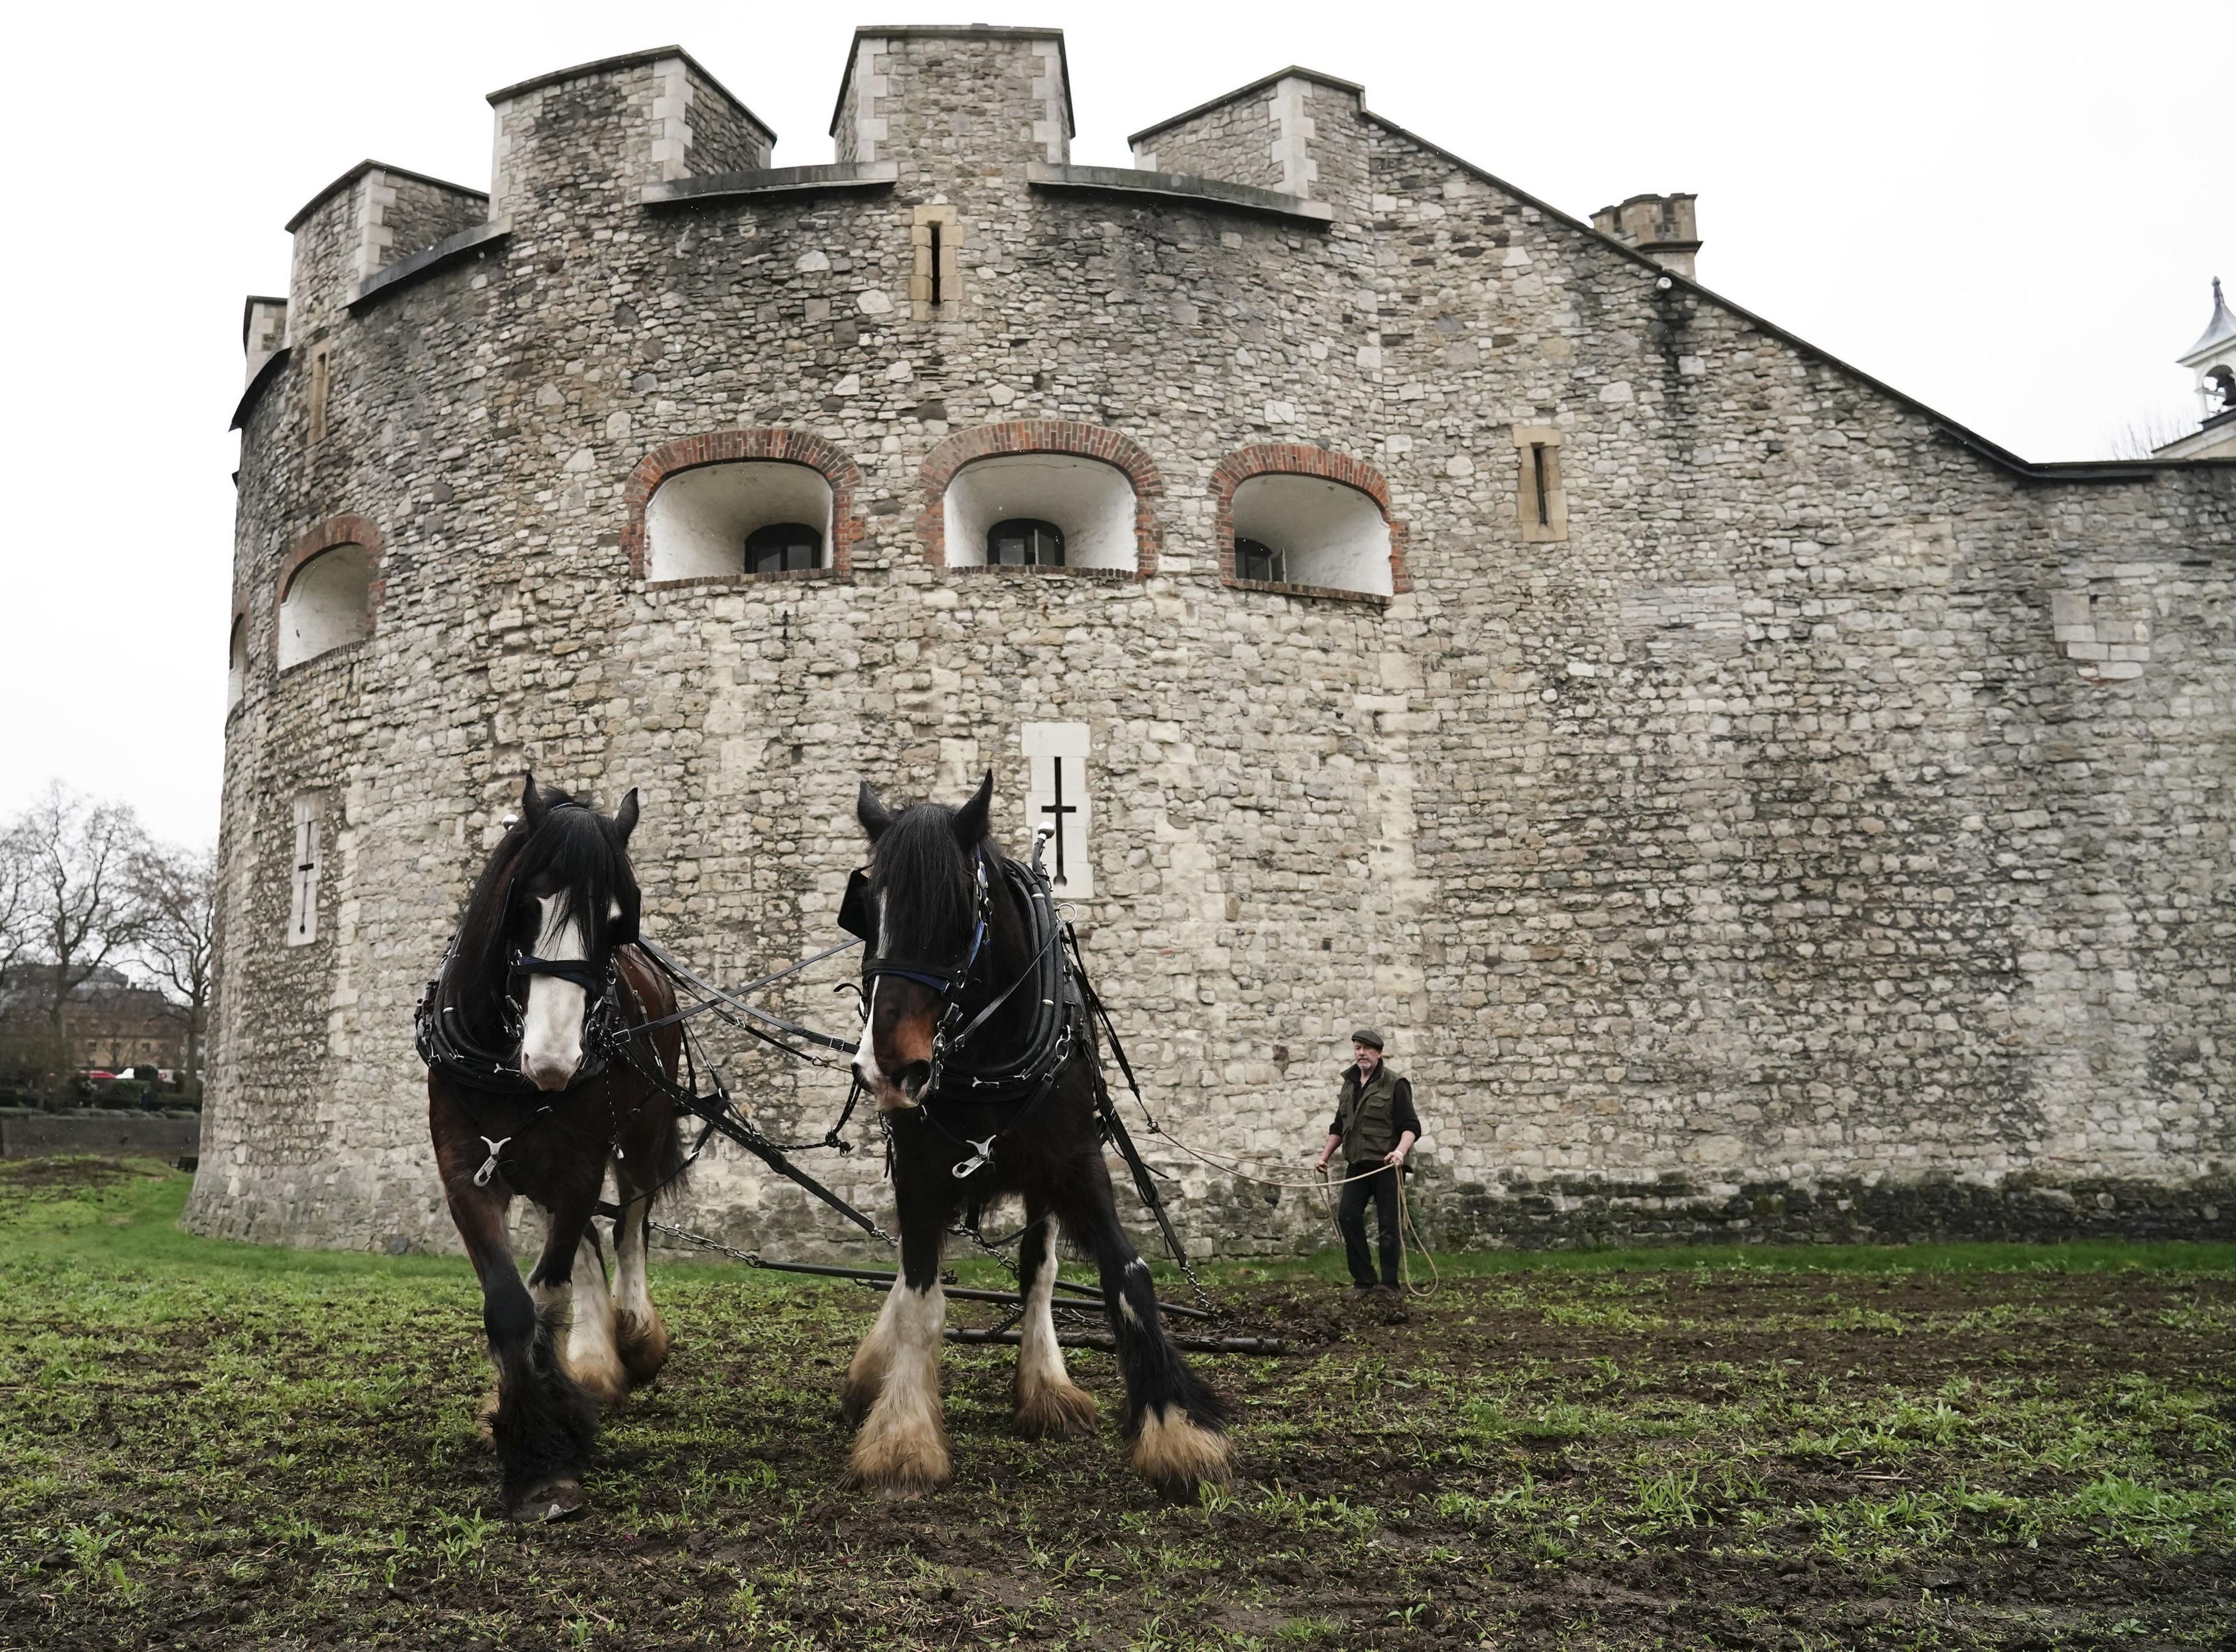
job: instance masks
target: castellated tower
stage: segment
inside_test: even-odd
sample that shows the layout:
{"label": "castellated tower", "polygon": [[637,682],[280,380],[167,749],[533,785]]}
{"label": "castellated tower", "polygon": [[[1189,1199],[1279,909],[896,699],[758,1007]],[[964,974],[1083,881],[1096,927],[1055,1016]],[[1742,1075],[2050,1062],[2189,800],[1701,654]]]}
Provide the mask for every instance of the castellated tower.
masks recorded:
{"label": "castellated tower", "polygon": [[[447,1245],[411,1014],[527,768],[608,806],[636,786],[647,929],[714,977],[739,981],[826,945],[859,839],[855,787],[953,799],[991,767],[1003,842],[1062,822],[1066,898],[1161,1118],[1207,1152],[1299,1168],[1319,1142],[1353,1024],[1380,1022],[1427,1123],[1414,1202],[1439,1242],[2231,1230],[2236,883],[2228,776],[2236,746],[2236,468],[2222,463],[2030,465],[1695,284],[1690,197],[1639,197],[1595,231],[1369,110],[1356,84],[1292,68],[1138,134],[1130,168],[1075,165],[1065,44],[1055,30],[865,29],[841,64],[830,164],[772,168],[773,133],[687,52],[668,47],[552,73],[499,92],[488,193],[367,161],[298,214],[287,293],[247,305],[217,1010],[194,1227],[246,1238],[399,1249]],[[1328,1242],[1319,1201],[1235,1182],[1141,1134],[1196,1244],[1233,1252]],[[680,1201],[685,1221],[795,1255],[850,1236],[757,1166],[709,1155]],[[845,1083],[739,1050],[732,1086],[773,1135],[820,1134]],[[824,1026],[850,1025],[837,958],[773,1003]],[[857,1120],[858,1154],[814,1163],[850,1199],[882,1209],[873,1123]]]}

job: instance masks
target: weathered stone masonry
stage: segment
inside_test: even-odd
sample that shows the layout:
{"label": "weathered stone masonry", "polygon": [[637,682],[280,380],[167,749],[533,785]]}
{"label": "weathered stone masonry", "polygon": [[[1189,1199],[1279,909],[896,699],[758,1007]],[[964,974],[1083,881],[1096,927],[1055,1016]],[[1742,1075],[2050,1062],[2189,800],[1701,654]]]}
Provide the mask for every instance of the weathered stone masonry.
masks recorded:
{"label": "weathered stone masonry", "polygon": [[[1023,723],[1088,723],[1097,859],[1085,944],[1161,1115],[1207,1150],[1296,1166],[1315,1145],[1351,1023],[1383,1021],[1429,1124],[1416,1201],[1442,1240],[2235,1231],[2230,760],[2236,755],[2236,468],[2222,463],[2030,466],[1371,112],[1351,84],[1292,69],[1140,135],[1133,173],[1070,168],[1069,85],[1054,31],[974,29],[865,32],[847,60],[830,168],[768,173],[771,134],[674,48],[569,70],[501,92],[490,196],[367,162],[299,215],[285,339],[244,396],[234,589],[250,655],[227,734],[220,984],[194,1227],[253,1239],[404,1248],[450,1242],[427,1149],[410,1011],[526,766],[604,803],[638,786],[648,924],[714,975],[738,979],[828,943],[845,873],[860,859],[854,786],[951,796],[990,766],[1007,840],[1024,844]],[[937,491],[969,457],[1096,441],[1134,477],[1141,556],[1134,572],[945,567]],[[759,454],[810,464],[835,487],[838,565],[802,574],[648,583],[638,537],[652,488],[683,465]],[[1227,510],[1249,466],[1280,463],[1368,491],[1392,522],[1394,596],[1235,582]],[[379,538],[372,635],[279,675],[270,644],[285,559],[344,517]],[[1236,1252],[1325,1241],[1319,1203],[1233,1183],[1151,1141],[1194,1239]],[[845,1237],[790,1189],[726,1158],[700,1167],[687,1218],[798,1254]],[[777,1129],[827,1116],[844,1086],[740,1052],[737,1087]],[[311,797],[323,830],[316,944],[285,947],[294,800]],[[1533,431],[1555,435],[1563,525],[1521,519]],[[836,1025],[841,959],[779,1003]],[[946,249],[940,306],[912,296],[932,221]],[[849,1197],[878,1201],[877,1153],[829,1166]],[[310,436],[313,357],[329,385],[322,435]]]}

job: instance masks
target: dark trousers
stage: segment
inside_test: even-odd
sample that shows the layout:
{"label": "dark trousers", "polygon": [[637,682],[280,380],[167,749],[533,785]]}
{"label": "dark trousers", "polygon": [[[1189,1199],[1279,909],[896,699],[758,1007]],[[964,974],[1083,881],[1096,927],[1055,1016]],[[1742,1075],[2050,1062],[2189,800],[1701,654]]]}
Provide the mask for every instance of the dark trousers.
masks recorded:
{"label": "dark trousers", "polygon": [[1342,1189],[1338,1222],[1345,1241],[1347,1264],[1355,1287],[1371,1288],[1376,1282],[1366,1241],[1365,1213],[1370,1198],[1376,1208],[1382,1283],[1394,1288],[1398,1285],[1401,1241],[1398,1222],[1397,1168],[1387,1166],[1372,1167],[1377,1174],[1363,1175],[1370,1166],[1347,1166],[1346,1175],[1362,1179],[1347,1181]]}

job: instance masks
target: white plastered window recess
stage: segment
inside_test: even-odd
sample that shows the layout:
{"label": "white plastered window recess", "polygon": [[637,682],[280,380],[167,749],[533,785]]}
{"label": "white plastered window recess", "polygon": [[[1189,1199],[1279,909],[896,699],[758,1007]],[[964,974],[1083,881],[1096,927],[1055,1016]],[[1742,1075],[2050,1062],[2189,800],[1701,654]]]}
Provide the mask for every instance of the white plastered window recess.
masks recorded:
{"label": "white plastered window recess", "polygon": [[278,642],[278,665],[283,669],[363,640],[371,634],[370,590],[371,556],[365,546],[341,543],[322,551],[294,569],[281,596]]}
{"label": "white plastered window recess", "polygon": [[319,794],[310,793],[299,795],[293,800],[293,852],[290,865],[290,912],[285,941],[289,947],[313,944],[318,935],[318,888],[320,867]]}
{"label": "white plastered window recess", "polygon": [[1394,591],[1390,529],[1380,507],[1370,495],[1343,484],[1302,474],[1269,473],[1248,477],[1236,487],[1230,511],[1235,543],[1233,577],[1243,582],[1279,583],[1389,596]]}
{"label": "white plastered window recess", "polygon": [[1026,807],[1029,831],[1036,835],[1045,831],[1049,838],[1042,852],[1042,865],[1058,898],[1087,898],[1095,893],[1090,842],[1094,813],[1086,775],[1090,739],[1089,725],[1080,722],[1028,722],[1021,727],[1023,750],[1029,764],[1029,787]]}
{"label": "white plastered window recess", "polygon": [[228,641],[226,710],[229,713],[239,705],[245,694],[247,670],[247,620],[246,614],[236,614],[232,621]]}
{"label": "white plastered window recess", "polygon": [[1051,525],[1062,537],[1062,567],[1135,571],[1140,564],[1136,496],[1125,471],[1098,460],[1062,453],[1029,453],[981,458],[958,470],[946,488],[944,502],[945,563],[953,568],[987,566],[990,532],[1003,523],[1030,523]]}
{"label": "white plastered window recess", "polygon": [[654,492],[646,508],[646,578],[657,582],[791,572],[832,566],[833,494],[828,479],[811,466],[784,460],[742,460],[697,466],[670,477]]}

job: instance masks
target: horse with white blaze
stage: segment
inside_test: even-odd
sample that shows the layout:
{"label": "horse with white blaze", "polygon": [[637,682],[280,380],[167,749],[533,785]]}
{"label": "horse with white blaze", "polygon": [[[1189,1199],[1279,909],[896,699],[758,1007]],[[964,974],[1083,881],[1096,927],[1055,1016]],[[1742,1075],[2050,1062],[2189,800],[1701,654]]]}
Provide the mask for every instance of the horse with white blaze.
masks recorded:
{"label": "horse with white blaze", "polygon": [[[652,1197],[676,1180],[682,1163],[670,1101],[654,1080],[673,1085],[682,1038],[674,996],[669,982],[636,945],[640,895],[626,846],[639,816],[636,793],[627,793],[612,818],[527,777],[518,816],[492,852],[418,1017],[419,1052],[427,1063],[431,1135],[449,1209],[483,1287],[484,1326],[499,1382],[486,1418],[502,1466],[505,1501],[516,1517],[562,1518],[579,1511],[601,1405],[614,1405],[659,1372],[668,1356],[668,1335],[647,1290],[646,1265]],[[506,1216],[516,1194],[542,1208],[549,1226],[540,1257],[524,1286],[511,1253]],[[611,1282],[592,1219],[610,1171],[619,1206]]]}

